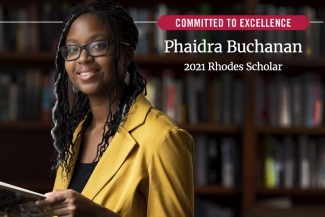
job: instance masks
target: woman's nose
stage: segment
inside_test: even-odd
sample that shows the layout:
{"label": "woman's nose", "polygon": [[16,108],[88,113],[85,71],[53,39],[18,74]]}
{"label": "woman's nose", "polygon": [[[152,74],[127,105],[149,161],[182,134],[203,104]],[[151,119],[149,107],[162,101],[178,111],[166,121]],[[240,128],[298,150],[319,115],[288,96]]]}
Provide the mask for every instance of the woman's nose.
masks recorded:
{"label": "woman's nose", "polygon": [[87,49],[82,49],[82,50],[78,59],[77,58],[78,62],[78,63],[82,63],[86,62],[94,60],[92,59],[94,58],[90,55],[88,53],[86,50]]}

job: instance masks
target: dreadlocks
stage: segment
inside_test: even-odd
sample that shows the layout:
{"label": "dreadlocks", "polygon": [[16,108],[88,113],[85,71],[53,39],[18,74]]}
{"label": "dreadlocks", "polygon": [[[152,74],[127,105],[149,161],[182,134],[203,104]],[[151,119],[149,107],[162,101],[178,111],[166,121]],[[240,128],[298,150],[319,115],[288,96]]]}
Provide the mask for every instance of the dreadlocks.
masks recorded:
{"label": "dreadlocks", "polygon": [[[72,167],[72,157],[74,154],[75,141],[83,134],[90,122],[92,117],[90,110],[90,104],[87,95],[80,92],[75,95],[71,105],[68,98],[69,92],[68,90],[69,78],[64,65],[65,61],[59,52],[59,48],[65,45],[66,37],[73,22],[81,15],[87,13],[93,14],[106,24],[110,32],[115,45],[114,61],[113,68],[115,80],[108,93],[109,102],[108,115],[104,126],[102,139],[100,143],[97,147],[97,154],[94,162],[99,160],[109,145],[109,138],[116,133],[120,124],[124,121],[127,114],[139,93],[146,92],[146,81],[139,73],[136,62],[133,60],[128,66],[128,71],[130,74],[130,83],[126,88],[121,99],[118,103],[117,111],[112,115],[111,106],[116,99],[116,94],[118,74],[118,62],[120,57],[121,47],[121,41],[128,43],[135,51],[138,40],[138,31],[131,16],[122,8],[118,4],[111,1],[100,0],[86,5],[82,5],[75,9],[67,18],[62,25],[61,32],[56,49],[55,57],[56,77],[55,75],[54,93],[56,100],[55,104],[52,110],[52,116],[53,126],[51,133],[53,140],[54,150],[52,172],[55,172],[59,166],[62,167],[62,177],[64,172],[69,173]],[[78,125],[83,119],[86,119],[81,131],[77,134],[77,139],[73,141],[73,135]]]}

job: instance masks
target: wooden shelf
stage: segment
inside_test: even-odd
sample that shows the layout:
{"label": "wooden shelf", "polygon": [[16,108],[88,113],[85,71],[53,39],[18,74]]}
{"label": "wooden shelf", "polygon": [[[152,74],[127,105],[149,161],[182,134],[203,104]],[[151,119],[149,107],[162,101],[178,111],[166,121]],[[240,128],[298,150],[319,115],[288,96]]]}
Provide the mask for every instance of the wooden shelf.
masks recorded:
{"label": "wooden shelf", "polygon": [[[199,133],[199,132],[208,133],[231,133],[229,134],[237,133],[241,132],[241,127],[233,126],[225,126],[214,124],[209,123],[207,124],[186,124],[178,125],[182,128],[190,132]],[[20,121],[17,121],[13,122],[0,122],[0,130],[10,129],[14,130],[21,129],[29,129],[46,130],[50,130],[51,128],[51,123],[47,122],[35,121],[36,122],[30,121],[26,121],[18,122]]]}
{"label": "wooden shelf", "polygon": [[51,123],[45,122],[37,122],[27,121],[25,122],[0,122],[0,130],[39,130],[50,131],[51,129]]}
{"label": "wooden shelf", "polygon": [[280,58],[282,59],[274,59],[256,58],[256,62],[257,61],[261,63],[267,63],[271,62],[275,64],[283,64],[283,66],[288,66],[311,67],[324,67],[325,65],[325,60],[324,62],[325,56],[321,56],[317,58],[313,58],[295,57],[286,59]]}
{"label": "wooden shelf", "polygon": [[[145,55],[139,55],[135,54],[135,58],[138,64],[173,64],[196,63],[216,62],[223,63],[228,63],[232,62],[237,63],[241,63],[242,61],[241,55],[214,54],[206,54],[208,55],[201,54],[197,55],[181,54],[173,54],[159,55],[155,54]],[[38,62],[42,61],[49,62],[54,62],[55,52],[53,51],[22,52],[17,52],[12,51],[8,52],[0,52],[0,62],[7,61],[31,61]],[[325,67],[325,56],[314,59],[315,58],[303,58],[281,59],[257,59],[255,60],[261,63],[266,63],[271,62],[277,64],[283,64],[283,66],[304,66],[308,67],[313,66],[313,67],[318,66]]]}
{"label": "wooden shelf", "polygon": [[282,195],[291,196],[321,196],[325,195],[325,189],[305,189],[295,188],[291,189],[280,188],[276,189],[259,189],[257,190],[257,194],[260,196],[284,196]]}
{"label": "wooden shelf", "polygon": [[142,64],[174,64],[195,63],[205,63],[210,62],[229,63],[231,62],[238,63],[241,61],[240,55],[234,56],[236,55],[232,55],[218,54],[212,55],[208,54],[208,55],[201,54],[197,55],[179,54],[169,54],[167,55],[135,55],[135,60],[136,58],[137,63]]}
{"label": "wooden shelf", "polygon": [[[135,58],[138,64],[173,64],[196,63],[216,62],[225,63],[231,63],[229,62],[239,63],[241,59],[239,54],[238,56],[230,55],[219,54],[213,55],[206,55],[202,54],[198,55],[178,54],[176,59],[176,54],[166,55],[139,55],[135,54]],[[24,61],[41,62],[54,63],[55,53],[54,51],[50,52],[51,51],[40,51],[36,52],[0,52],[0,62],[6,62],[10,61],[11,62]]]}
{"label": "wooden shelf", "polygon": [[256,127],[256,132],[260,134],[276,134],[285,135],[292,134],[297,135],[302,134],[317,135],[321,135],[325,134],[325,127],[305,128],[307,127],[291,127],[287,128],[279,127],[274,127],[264,126],[262,127]]}
{"label": "wooden shelf", "polygon": [[239,188],[235,188],[225,187],[218,185],[209,185],[205,186],[195,186],[195,190],[194,188],[195,194],[200,195],[238,195],[240,194],[240,190]]}
{"label": "wooden shelf", "polygon": [[45,52],[40,51],[38,52],[1,52],[0,55],[0,62],[13,62],[28,61],[41,63],[44,62],[48,63],[51,62],[54,64],[54,59],[55,55],[54,52],[44,51]]}
{"label": "wooden shelf", "polygon": [[323,205],[314,206],[306,205],[304,206],[300,205],[298,206],[294,206],[290,208],[279,208],[264,206],[256,206],[245,210],[246,215],[244,216],[257,217],[275,217],[273,216],[280,217],[307,217],[305,216],[311,217],[309,216],[316,217],[323,217],[324,215],[325,210],[323,206]]}
{"label": "wooden shelf", "polygon": [[206,133],[239,133],[241,130],[241,128],[236,126],[227,126],[219,125],[211,123],[206,123],[208,124],[181,124],[180,127],[188,131],[188,132],[195,133],[203,132]]}

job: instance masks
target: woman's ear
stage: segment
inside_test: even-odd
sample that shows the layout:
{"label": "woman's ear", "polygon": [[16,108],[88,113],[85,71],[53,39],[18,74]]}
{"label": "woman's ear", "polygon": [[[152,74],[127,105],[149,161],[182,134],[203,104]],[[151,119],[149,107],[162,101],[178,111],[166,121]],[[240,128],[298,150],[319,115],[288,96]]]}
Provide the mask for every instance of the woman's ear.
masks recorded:
{"label": "woman's ear", "polygon": [[133,61],[134,57],[134,51],[132,47],[128,46],[127,45],[125,50],[124,57],[124,66],[126,69],[128,65]]}

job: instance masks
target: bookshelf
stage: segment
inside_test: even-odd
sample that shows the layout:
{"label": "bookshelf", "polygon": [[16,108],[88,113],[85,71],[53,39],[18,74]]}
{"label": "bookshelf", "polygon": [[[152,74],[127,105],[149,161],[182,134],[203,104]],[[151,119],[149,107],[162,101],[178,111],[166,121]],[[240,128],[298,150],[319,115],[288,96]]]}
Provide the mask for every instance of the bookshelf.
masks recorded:
{"label": "bookshelf", "polygon": [[[285,149],[288,144],[282,143],[285,138],[292,138],[296,149],[299,149],[301,145],[299,141],[300,137],[308,138],[308,143],[305,150],[309,153],[313,151],[313,146],[318,145],[320,140],[324,134],[324,122],[308,127],[307,124],[298,124],[291,118],[292,123],[286,126],[274,125],[271,120],[267,120],[264,124],[256,123],[256,111],[252,114],[251,120],[253,129],[248,132],[252,137],[250,147],[254,154],[249,155],[255,160],[250,161],[250,166],[255,169],[249,174],[252,178],[246,178],[249,191],[243,193],[248,200],[243,203],[245,209],[244,216],[256,217],[279,216],[324,216],[325,210],[321,208],[321,204],[324,204],[324,200],[321,195],[323,195],[324,191],[323,187],[313,184],[313,181],[308,181],[305,187],[300,186],[305,182],[297,179],[296,183],[289,187],[280,186],[271,188],[267,188],[265,184],[266,180],[265,169],[265,160],[261,155],[265,154],[265,145],[263,140],[267,137],[271,137],[281,143],[280,148]],[[262,55],[250,55],[249,59],[253,62],[258,61],[262,63],[266,63],[270,61],[273,63],[280,63],[285,66],[282,73],[290,83],[296,77],[302,76],[306,72],[314,72],[319,76],[324,68],[323,51],[319,51],[317,55],[310,54],[309,56],[293,56],[289,58],[275,56],[271,58],[267,58]],[[276,202],[278,198],[287,199],[292,203],[289,207],[284,208],[259,205],[259,202],[274,198]],[[307,175],[305,170],[301,168],[301,162],[293,162],[298,167],[300,179],[313,177],[315,171],[311,172],[315,165],[311,166],[314,161],[309,157],[307,162],[309,170]],[[253,5],[266,4],[273,4],[277,9],[281,6],[303,7],[298,3],[293,3],[289,1],[254,1]],[[253,80],[260,76],[266,80],[271,77],[275,77],[277,73],[271,74],[267,72],[248,72]],[[255,94],[251,94],[254,107],[258,101],[255,97],[256,90],[250,90]],[[317,8],[316,2],[312,1],[307,3],[312,7]],[[315,15],[318,19],[323,20],[321,15],[318,10]],[[251,33],[246,37],[253,38],[257,35]],[[324,30],[321,26],[318,34],[323,34]],[[298,159],[302,162],[301,155],[301,150]],[[320,76],[321,84],[323,81],[324,77]],[[317,87],[316,81],[312,87]],[[305,98],[302,94],[300,97]],[[249,173],[242,172],[246,175]]]}
{"label": "bookshelf", "polygon": [[[53,47],[55,39],[54,36],[60,27],[60,24],[9,24],[1,23],[0,28],[0,62],[2,66],[0,70],[1,89],[0,91],[1,97],[0,104],[8,106],[8,102],[16,102],[10,105],[9,114],[9,118],[7,114],[8,109],[0,106],[0,114],[6,112],[4,116],[1,116],[0,127],[0,135],[2,139],[0,155],[1,169],[1,181],[42,193],[50,192],[53,188],[54,176],[50,174],[51,164],[50,159],[53,152],[52,139],[50,134],[51,126],[50,116],[51,98],[50,90],[48,84],[44,84],[43,77],[50,80],[53,75],[54,61],[54,51]],[[5,0],[0,2],[0,19],[3,21],[42,20],[59,20],[65,10],[59,7],[65,1],[13,1]],[[29,105],[33,105],[30,110],[22,111],[26,104],[22,105],[20,101],[23,97],[25,102],[30,101]],[[44,103],[43,97],[46,97],[46,114],[47,118],[42,120],[42,114],[45,110],[42,109],[41,102]],[[12,93],[16,86],[17,95],[22,97],[13,98],[7,93]],[[35,117],[28,117],[26,114],[32,111],[36,111]],[[5,76],[10,76],[11,82],[6,82],[2,83]],[[70,2],[69,5],[74,5],[78,1]],[[25,43],[17,43],[22,40]],[[27,83],[27,75],[30,77]],[[27,97],[32,97],[38,95],[33,99]],[[27,89],[32,86],[33,90]],[[23,78],[19,80],[19,75]],[[61,9],[62,14],[58,13]],[[21,84],[17,81],[23,81]],[[34,99],[38,99],[37,103]]]}
{"label": "bookshelf", "polygon": [[20,61],[27,62],[27,60],[30,64],[32,62],[39,63],[40,61],[43,63],[53,64],[53,52],[39,52],[41,51],[35,52],[20,52],[18,53],[14,51],[11,51],[7,52],[1,52],[0,55],[0,60],[1,62],[5,62],[10,61],[8,62]]}
{"label": "bookshelf", "polygon": [[[257,167],[263,167],[263,158],[259,162],[258,155],[263,154],[259,148],[261,141],[267,134],[277,137],[307,135],[313,138],[317,138],[325,135],[325,128],[323,123],[318,127],[291,126],[287,127],[265,125],[257,125],[255,121],[256,112],[254,111],[256,103],[255,96],[255,80],[257,76],[268,77],[272,75],[268,72],[243,71],[245,72],[231,72],[232,77],[242,79],[244,101],[240,106],[242,113],[242,124],[225,124],[221,121],[208,121],[192,123],[188,120],[178,125],[194,135],[208,135],[208,138],[213,138],[220,142],[223,137],[234,138],[239,148],[239,163],[240,167],[238,172],[239,178],[233,186],[225,187],[218,183],[209,183],[195,186],[195,193],[198,197],[212,201],[235,210],[235,216],[256,216],[261,217],[266,216],[260,208],[254,209],[259,199],[286,196],[299,200],[305,197],[317,203],[325,203],[321,197],[325,192],[321,189],[305,189],[294,187],[289,189],[281,187],[272,189],[265,188],[263,174]],[[53,177],[48,177],[50,166],[49,158],[52,152],[50,132],[51,123],[38,120],[13,121],[0,121],[0,136],[3,140],[0,155],[0,163],[7,165],[5,169],[1,169],[1,173],[7,174],[0,180],[41,192],[51,191]],[[247,54],[186,55],[176,54],[160,55],[156,53],[149,54],[136,54],[135,58],[140,69],[144,69],[149,75],[153,74],[161,77],[164,68],[173,70],[175,78],[186,79],[187,75],[184,71],[184,63],[204,63],[217,61],[226,64],[232,62],[236,63],[257,62],[266,63],[270,61],[285,65],[283,72],[285,75],[292,76],[313,70],[319,73],[325,68],[324,53],[314,58],[294,57],[288,59],[278,58],[267,58],[263,55]],[[17,62],[24,68],[39,68],[46,73],[54,67],[54,54],[52,49],[41,49],[34,51],[28,51],[0,50],[0,62],[3,67],[0,72],[14,72]],[[266,4],[272,3],[276,6],[291,5],[290,1],[243,0],[241,9],[243,14],[255,14],[255,7],[261,3]],[[219,12],[233,4],[238,2],[234,0],[219,2],[209,1],[215,8],[219,8]],[[241,32],[242,41],[250,42],[256,37],[253,31]],[[151,9],[155,7],[158,1],[140,2],[135,6]],[[18,7],[18,1],[6,1],[1,4],[4,9]],[[185,7],[178,2],[167,0],[163,2],[170,7],[178,9]],[[206,72],[207,80],[222,76],[222,72]],[[34,169],[31,174],[18,165],[26,161],[26,167],[33,167]],[[128,0],[119,2],[126,7],[133,6],[132,2]],[[296,209],[287,209],[284,214],[296,213]],[[55,5],[56,11],[60,7],[58,2],[50,1]],[[194,5],[185,10],[197,9],[199,5]],[[325,210],[317,209],[318,213],[325,214]],[[310,5],[315,7],[318,3],[311,1]],[[42,5],[41,1],[35,1],[37,5]],[[303,212],[308,212],[308,208],[303,208]],[[271,209],[275,214],[280,211]],[[33,154],[27,156],[27,150]],[[86,4],[92,0],[85,0]],[[13,162],[18,157],[19,161]]]}

